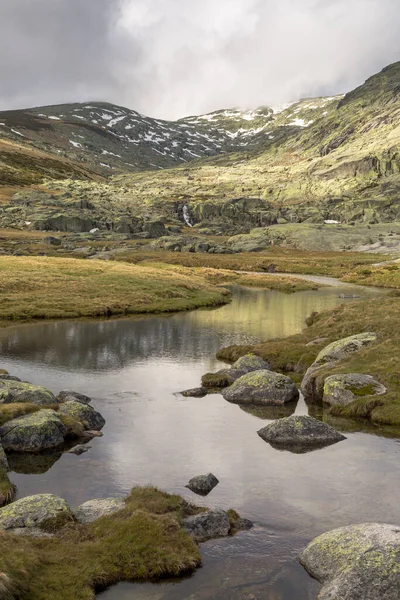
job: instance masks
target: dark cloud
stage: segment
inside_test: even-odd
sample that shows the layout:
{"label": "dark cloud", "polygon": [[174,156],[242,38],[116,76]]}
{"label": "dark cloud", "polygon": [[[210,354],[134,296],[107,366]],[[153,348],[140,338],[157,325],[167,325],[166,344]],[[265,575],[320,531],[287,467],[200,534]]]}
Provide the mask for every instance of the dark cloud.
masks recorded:
{"label": "dark cloud", "polygon": [[6,108],[71,101],[102,99],[126,105],[145,113],[169,118],[232,106],[276,105],[304,96],[335,94],[353,88],[382,67],[400,58],[400,13],[397,0],[245,0],[0,0],[0,108]]}

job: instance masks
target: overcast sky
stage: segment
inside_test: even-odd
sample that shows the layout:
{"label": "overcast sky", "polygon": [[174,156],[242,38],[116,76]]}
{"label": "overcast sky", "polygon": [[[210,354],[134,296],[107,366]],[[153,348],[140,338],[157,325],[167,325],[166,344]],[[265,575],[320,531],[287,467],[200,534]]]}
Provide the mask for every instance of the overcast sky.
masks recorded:
{"label": "overcast sky", "polygon": [[245,108],[263,105],[276,105],[307,96],[330,95],[350,90],[391,62],[400,61],[400,0],[0,0],[0,110],[67,102],[102,100],[124,105],[151,116],[173,118],[236,106]]}

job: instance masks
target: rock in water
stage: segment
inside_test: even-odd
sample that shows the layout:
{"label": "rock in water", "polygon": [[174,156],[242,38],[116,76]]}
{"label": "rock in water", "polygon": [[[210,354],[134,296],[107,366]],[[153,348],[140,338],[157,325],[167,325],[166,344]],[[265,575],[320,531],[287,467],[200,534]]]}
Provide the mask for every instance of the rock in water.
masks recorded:
{"label": "rock in water", "polygon": [[57,517],[61,514],[70,515],[70,510],[65,500],[56,496],[49,494],[41,494],[20,499],[7,506],[0,509],[0,529],[7,530],[17,528],[33,528],[40,527],[44,522]]}
{"label": "rock in water", "polygon": [[17,381],[16,379],[6,379],[0,378],[0,403],[33,403],[39,405],[57,404],[57,400],[52,392],[43,387],[34,385],[24,382]]}
{"label": "rock in water", "polygon": [[325,379],[323,395],[323,402],[331,406],[339,405],[340,406],[346,406],[359,397],[381,395],[387,393],[387,388],[371,376],[363,374],[339,374],[330,376]]}
{"label": "rock in water", "polygon": [[79,456],[84,453],[88,452],[91,448],[92,447],[87,445],[81,444],[75,446],[68,451],[68,453],[74,454],[78,456]]}
{"label": "rock in water", "polygon": [[312,541],[299,557],[300,562],[313,577],[324,585],[318,597],[320,600],[398,600],[400,596],[400,526],[384,524],[362,524],[340,528],[324,534]]}
{"label": "rock in water", "polygon": [[103,516],[109,515],[119,511],[125,508],[125,501],[121,498],[107,498],[105,499],[96,499],[88,501],[78,507],[75,512],[75,516],[78,521],[85,524],[92,522]]}
{"label": "rock in water", "polygon": [[294,382],[288,377],[281,374],[266,370],[259,370],[247,374],[241,377],[237,380],[228,388],[222,392],[223,397],[230,402],[240,404],[263,405],[281,405],[298,399],[299,392]]}
{"label": "rock in water", "polygon": [[229,535],[230,529],[230,521],[226,512],[220,509],[202,513],[197,515],[188,517],[183,520],[183,527],[198,541],[204,541],[208,539],[212,539],[222,537]]}
{"label": "rock in water", "polygon": [[304,395],[307,399],[322,400],[324,380],[326,370],[330,367],[336,366],[337,362],[345,359],[352,354],[359,351],[367,345],[377,340],[376,333],[369,332],[360,334],[354,335],[334,342],[325,347],[318,355],[316,359],[306,372],[301,384],[301,389]]}
{"label": "rock in water", "polygon": [[316,449],[325,447],[346,439],[344,436],[327,424],[308,416],[298,416],[294,415],[289,417],[277,420],[258,431],[258,435],[265,441],[269,443],[275,448],[288,450],[295,453],[304,453]]}
{"label": "rock in water", "polygon": [[38,452],[49,449],[58,447],[62,444],[67,433],[67,429],[56,412],[49,409],[45,409],[32,414],[14,419],[8,422],[0,428],[0,437],[1,443],[4,449],[9,451],[24,452]]}
{"label": "rock in water", "polygon": [[59,414],[65,414],[73,417],[82,423],[86,430],[101,430],[105,424],[105,420],[100,413],[99,413],[90,406],[81,402],[70,400],[72,401],[67,401],[60,405]]}
{"label": "rock in water", "polygon": [[88,404],[92,402],[91,398],[83,394],[72,391],[62,391],[58,394],[57,398],[60,402],[64,402],[68,400],[72,400],[79,401],[85,404]]}
{"label": "rock in water", "polygon": [[186,487],[195,493],[199,495],[206,496],[218,485],[219,481],[212,473],[208,473],[210,474],[197,476],[191,479],[185,487]]}
{"label": "rock in water", "polygon": [[206,396],[208,392],[206,388],[202,387],[198,388],[194,388],[189,390],[186,390],[179,393],[184,397],[188,397],[201,398]]}
{"label": "rock in water", "polygon": [[232,365],[232,369],[243,372],[243,374],[259,370],[270,370],[270,364],[258,356],[253,354],[248,354],[241,357]]}

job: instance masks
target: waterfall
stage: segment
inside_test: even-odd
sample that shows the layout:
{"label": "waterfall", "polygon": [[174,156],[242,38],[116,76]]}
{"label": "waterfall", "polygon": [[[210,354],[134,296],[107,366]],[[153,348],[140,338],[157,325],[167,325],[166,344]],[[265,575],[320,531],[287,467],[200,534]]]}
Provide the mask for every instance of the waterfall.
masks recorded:
{"label": "waterfall", "polygon": [[192,223],[190,221],[189,209],[188,209],[187,205],[184,205],[183,208],[183,218],[185,222],[189,227],[193,227]]}

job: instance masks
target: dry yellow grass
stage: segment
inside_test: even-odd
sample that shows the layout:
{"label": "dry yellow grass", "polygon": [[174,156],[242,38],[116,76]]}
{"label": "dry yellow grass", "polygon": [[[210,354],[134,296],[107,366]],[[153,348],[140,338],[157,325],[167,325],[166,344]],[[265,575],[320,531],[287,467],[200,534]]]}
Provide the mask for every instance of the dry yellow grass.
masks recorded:
{"label": "dry yellow grass", "polygon": [[227,301],[229,294],[226,290],[215,287],[199,276],[145,266],[131,265],[122,263],[46,257],[24,257],[2,256],[0,260],[0,320],[11,320],[104,316],[183,310],[221,304]]}

